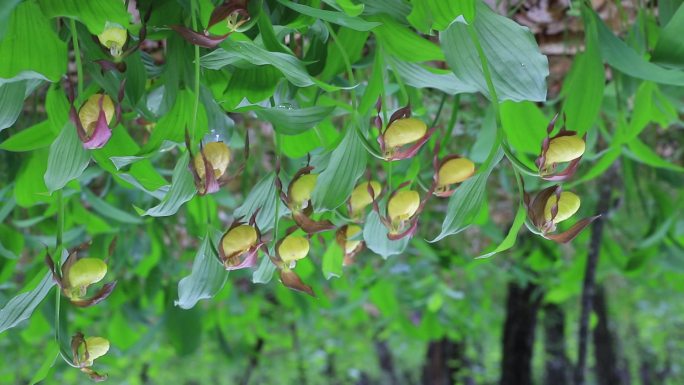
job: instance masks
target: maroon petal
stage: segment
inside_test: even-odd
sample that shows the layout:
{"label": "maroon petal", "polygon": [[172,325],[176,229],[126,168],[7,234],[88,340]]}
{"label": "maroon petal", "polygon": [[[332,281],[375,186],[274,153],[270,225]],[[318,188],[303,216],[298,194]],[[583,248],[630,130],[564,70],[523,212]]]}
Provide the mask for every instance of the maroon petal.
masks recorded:
{"label": "maroon petal", "polygon": [[80,300],[72,300],[71,303],[78,307],[88,307],[93,306],[103,301],[109,296],[116,286],[117,282],[116,281],[109,283],[105,284],[94,296],[88,299]]}
{"label": "maroon petal", "polygon": [[387,238],[391,240],[398,240],[408,236],[411,237],[415,234],[417,230],[418,220],[416,219],[414,220],[413,220],[410,227],[406,230],[402,232],[397,234],[389,233],[387,234]]}
{"label": "maroon petal", "polygon": [[249,18],[249,15],[246,10],[247,4],[247,0],[233,0],[231,1],[226,1],[222,4],[215,8],[212,12],[207,28],[210,28],[214,25],[228,18],[232,13],[237,12],[244,17]]}
{"label": "maroon petal", "polygon": [[402,119],[407,118],[411,116],[411,109],[410,104],[400,109],[399,109],[392,114],[388,123],[388,127],[395,121],[399,119]]}
{"label": "maroon petal", "polygon": [[109,126],[108,125],[106,115],[103,106],[103,102],[104,96],[100,97],[99,106],[100,110],[97,122],[96,123],[95,129],[91,136],[87,140],[82,143],[86,149],[97,149],[103,147],[109,140],[112,134]]}
{"label": "maroon petal", "polygon": [[599,215],[591,217],[582,219],[576,223],[570,228],[564,232],[556,234],[545,234],[545,238],[552,240],[558,243],[567,243],[574,239],[585,228],[591,223],[595,220],[601,216]]}
{"label": "maroon petal", "polygon": [[241,255],[242,256],[235,256],[243,258],[239,264],[235,265],[230,265],[226,264],[229,259],[224,259],[224,266],[227,271],[239,270],[240,269],[247,268],[255,266],[257,261],[258,251],[263,244],[259,244]]}
{"label": "maroon petal", "polygon": [[545,211],[546,203],[551,196],[555,194],[561,187],[557,185],[553,185],[539,192],[534,198],[529,206],[528,210],[529,216],[535,226],[539,228],[543,227],[544,223],[546,222],[545,217]]}
{"label": "maroon petal", "polygon": [[192,44],[202,47],[207,48],[213,48],[225,40],[230,34],[228,34],[217,36],[200,33],[192,30],[186,27],[179,25],[171,25],[171,28],[180,34],[184,39]]}
{"label": "maroon petal", "polygon": [[293,212],[293,218],[297,225],[308,234],[313,234],[317,233],[331,230],[335,228],[334,224],[333,224],[328,220],[315,221],[306,215],[302,212]]}
{"label": "maroon petal", "polygon": [[304,283],[298,275],[293,271],[289,269],[282,269],[279,273],[280,278],[283,284],[287,287],[293,290],[305,293],[313,297],[317,297],[316,296],[312,288]]}

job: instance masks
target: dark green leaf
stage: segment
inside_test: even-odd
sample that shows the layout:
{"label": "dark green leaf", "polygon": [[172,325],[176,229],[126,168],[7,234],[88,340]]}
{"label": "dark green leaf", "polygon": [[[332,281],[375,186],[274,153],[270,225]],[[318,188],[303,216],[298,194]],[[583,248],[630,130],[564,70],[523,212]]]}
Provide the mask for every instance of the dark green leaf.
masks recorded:
{"label": "dark green leaf", "polygon": [[255,113],[261,119],[266,120],[272,123],[276,131],[282,134],[289,135],[296,135],[309,130],[315,127],[323,120],[329,117],[335,108],[331,106],[312,106],[314,107],[297,108],[277,107],[268,109],[256,110]]}
{"label": "dark green leaf", "polygon": [[28,128],[21,130],[0,144],[0,149],[8,151],[20,152],[29,151],[49,146],[54,141],[57,136],[57,132],[52,131],[52,127],[49,120],[46,120]]}
{"label": "dark green leaf", "polygon": [[353,17],[341,12],[331,11],[314,8],[299,4],[286,0],[278,0],[278,2],[293,10],[302,14],[333,23],[349,28],[360,31],[368,31],[381,24],[374,22],[369,22],[364,20],[359,17]]}
{"label": "dark green leaf", "polygon": [[22,110],[26,88],[26,81],[18,81],[16,82],[0,84],[0,99],[3,103],[0,103],[0,132],[14,124]]}
{"label": "dark green leaf", "polygon": [[123,2],[103,0],[39,0],[38,2],[43,12],[46,16],[51,18],[58,17],[66,17],[73,18],[80,21],[86,25],[91,33],[95,35],[102,33],[107,22],[115,23],[124,27],[128,26],[130,17]]}
{"label": "dark green leaf", "polygon": [[79,138],[75,128],[71,122],[67,122],[62,129],[61,133],[51,145],[48,159],[47,168],[44,177],[45,184],[49,192],[53,192],[63,187],[70,181],[79,177],[87,167],[90,160],[90,153],[83,146],[83,144]]}
{"label": "dark green leaf", "polygon": [[196,188],[194,184],[193,177],[188,167],[189,161],[189,155],[186,151],[179,159],[173,171],[171,187],[159,204],[141,213],[143,216],[147,215],[157,217],[169,216],[175,214],[185,202],[189,201],[196,194]]}
{"label": "dark green leaf", "polygon": [[[477,14],[473,27],[479,39],[488,62],[493,82],[500,101],[507,100],[520,101],[524,100],[537,101],[546,101],[546,78],[549,74],[547,58],[541,54],[533,35],[527,28],[519,25],[510,19],[494,12],[481,1],[477,1]],[[476,47],[469,33],[467,24],[462,20],[456,19],[445,32],[440,33],[440,38],[447,62],[458,78],[465,83],[474,87],[489,98],[487,86]]]}

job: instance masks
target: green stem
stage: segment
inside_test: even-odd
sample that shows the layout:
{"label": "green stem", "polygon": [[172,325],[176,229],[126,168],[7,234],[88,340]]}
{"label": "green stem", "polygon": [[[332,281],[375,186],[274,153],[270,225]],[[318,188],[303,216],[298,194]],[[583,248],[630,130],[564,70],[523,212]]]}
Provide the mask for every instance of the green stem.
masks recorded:
{"label": "green stem", "polygon": [[447,97],[447,93],[443,93],[438,109],[430,127],[434,127],[437,123],[439,119],[445,103]]}
{"label": "green stem", "polygon": [[[54,263],[56,271],[60,271],[61,267],[61,260],[63,245],[63,241],[64,225],[65,221],[63,193],[61,189],[56,191],[55,198],[57,206],[56,223],[56,238],[55,259]],[[59,347],[60,355],[65,362],[73,366],[71,362],[62,350],[60,333],[61,295],[61,291],[59,287],[57,287],[55,297],[55,338]]]}
{"label": "green stem", "polygon": [[78,95],[81,96],[83,92],[83,71],[80,53],[80,49],[78,41],[78,37],[75,20],[70,18],[70,27],[72,35],[72,41],[77,70],[77,76],[78,82],[77,87],[78,91]]}
{"label": "green stem", "polygon": [[451,136],[456,124],[457,119],[460,106],[460,94],[454,95],[454,100],[452,108],[452,111],[446,131],[440,143],[446,143]]}
{"label": "green stem", "polygon": [[[195,98],[193,112],[193,116],[191,132],[192,132],[191,141],[191,146],[194,139],[195,139],[197,122],[197,117],[199,106],[200,78],[200,53],[199,46],[195,45],[194,48],[194,93]],[[191,21],[193,30],[197,31],[197,22],[196,17],[198,13],[197,4],[197,0],[191,0]]]}
{"label": "green stem", "polygon": [[483,164],[482,169],[487,169],[493,161],[503,140],[503,131],[501,128],[501,121],[498,96],[495,89],[487,59],[476,32],[473,26],[473,22],[467,25],[467,29],[478,53],[486,82],[491,101],[495,110],[496,122],[496,136],[492,148],[492,150]]}
{"label": "green stem", "polygon": [[[324,23],[328,29],[331,36],[334,42],[337,47],[344,62],[348,77],[352,85],[356,85],[356,81],[353,72],[350,59],[346,51],[339,41],[338,37],[331,25],[326,21]],[[357,109],[357,104],[355,88],[350,89],[351,94],[352,104],[354,111],[358,110]]]}

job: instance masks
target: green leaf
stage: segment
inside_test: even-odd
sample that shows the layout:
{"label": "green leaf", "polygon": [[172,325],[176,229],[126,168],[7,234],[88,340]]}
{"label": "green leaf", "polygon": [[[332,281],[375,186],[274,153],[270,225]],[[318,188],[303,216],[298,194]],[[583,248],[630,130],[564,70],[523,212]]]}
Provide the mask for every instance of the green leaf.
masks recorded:
{"label": "green leaf", "polygon": [[0,84],[4,83],[3,79],[25,79],[36,78],[56,82],[67,72],[67,46],[55,33],[51,27],[52,23],[45,17],[36,3],[31,1],[26,1],[18,5],[14,10],[10,19],[9,26],[4,37],[0,42],[0,68]]}
{"label": "green leaf", "polygon": [[59,345],[54,341],[50,341],[52,342],[48,342],[48,347],[42,350],[41,354],[45,355],[45,358],[39,369],[34,373],[28,385],[34,385],[39,383],[45,379],[48,375],[51,369],[54,365],[58,357],[59,351]]}
{"label": "green leaf", "polygon": [[[546,130],[549,120],[535,103],[525,102],[516,103],[508,101],[501,104],[500,109],[501,123],[509,143],[515,150],[521,153],[537,156],[541,151],[541,145],[543,140],[546,136]],[[530,167],[537,168],[532,162],[528,162]]]}
{"label": "green leaf", "polygon": [[373,32],[385,52],[398,58],[405,62],[444,61],[444,54],[437,44],[420,36],[414,31],[393,19],[387,15],[382,15],[377,18],[382,24],[376,28]]}
{"label": "green leaf", "polygon": [[684,167],[678,166],[667,161],[662,158],[654,151],[652,149],[637,138],[635,138],[627,144],[629,150],[626,154],[642,163],[653,167],[666,169],[678,172],[684,172]]}
{"label": "green leaf", "polygon": [[44,178],[45,184],[50,193],[62,188],[70,181],[79,177],[87,167],[90,160],[90,153],[84,148],[76,130],[72,123],[69,122],[64,125],[60,134],[50,147],[47,168]]}
{"label": "green leaf", "polygon": [[318,176],[316,185],[312,195],[312,200],[316,210],[332,210],[344,204],[350,195],[358,179],[363,173],[366,167],[367,159],[367,154],[352,126],[353,122],[347,127],[345,135],[341,142],[333,151],[329,162],[325,170]]}
{"label": "green leaf", "polygon": [[407,18],[410,23],[419,30],[424,33],[428,33],[433,29],[440,31],[447,29],[452,22],[458,17],[462,15],[468,20],[472,20],[474,13],[474,0],[462,1],[426,0],[412,0],[412,7],[411,12]]}
{"label": "green leaf", "polygon": [[16,326],[21,322],[31,317],[34,310],[39,306],[42,301],[48,294],[55,283],[51,272],[48,272],[33,289],[18,295],[11,299],[0,311],[0,333]]}
{"label": "green leaf", "polygon": [[488,258],[496,254],[509,249],[514,246],[516,242],[517,236],[521,228],[525,221],[526,215],[526,210],[521,204],[518,208],[518,210],[513,222],[506,236],[502,241],[495,249],[491,251],[476,257],[476,259]]}
{"label": "green leaf", "polygon": [[23,234],[4,224],[0,224],[0,256],[9,259],[16,259],[20,256],[25,244],[25,240]]}
{"label": "green leaf", "polygon": [[450,235],[456,234],[464,230],[470,226],[480,210],[486,195],[486,183],[492,171],[503,157],[503,151],[499,149],[493,161],[487,169],[480,170],[478,173],[464,182],[457,188],[455,193],[450,197],[446,211],[446,215],[442,224],[442,229],[439,235],[430,242],[435,242],[444,238]]}
{"label": "green leaf", "polygon": [[130,15],[127,11],[123,2],[106,0],[39,0],[38,2],[44,14],[49,18],[62,17],[67,17],[76,19],[85,24],[90,32],[95,35],[102,33],[107,22],[115,23],[125,27],[130,23]]}
{"label": "green leaf", "polygon": [[[162,145],[164,141],[170,141],[180,143],[184,142],[185,132],[186,127],[190,128],[192,124],[194,103],[194,93],[188,90],[183,90],[178,93],[173,107],[170,111],[160,118],[151,134],[149,139],[140,151],[138,155],[145,155],[156,151]],[[207,127],[206,116],[203,105],[200,104],[197,115],[197,127]],[[196,132],[196,138],[200,138],[203,134]]]}
{"label": "green leaf", "polygon": [[[379,216],[374,210],[367,216],[363,231],[363,237],[368,249],[386,259],[390,256],[401,254],[406,248],[410,241],[410,237],[405,237],[399,240],[391,240],[387,238],[388,230],[381,221]],[[380,209],[384,210],[383,206],[381,205]]]}
{"label": "green leaf", "polygon": [[[481,1],[477,1],[477,14],[473,26],[488,62],[493,82],[500,101],[507,100],[520,101],[524,100],[537,101],[545,101],[547,88],[545,80],[549,73],[547,58],[541,54],[533,35],[528,28],[519,25],[510,19],[494,12]],[[458,79],[474,87],[486,96],[490,97],[477,50],[468,31],[469,26],[461,19],[456,19],[445,32],[440,33],[440,38],[447,62]]]}
{"label": "green leaf", "polygon": [[114,206],[102,199],[101,199],[94,194],[87,188],[83,188],[82,192],[85,196],[86,200],[96,212],[103,216],[121,223],[132,224],[138,224],[142,223],[141,218],[133,215]]}
{"label": "green leaf", "polygon": [[312,106],[314,107],[296,108],[278,107],[259,110],[255,110],[256,115],[261,119],[271,122],[278,133],[288,135],[296,135],[309,130],[315,127],[323,120],[329,117],[336,107],[330,106]]}
{"label": "green leaf", "polygon": [[385,57],[391,69],[402,78],[402,80],[412,87],[421,88],[432,88],[437,89],[452,95],[463,93],[472,93],[477,92],[477,88],[460,80],[450,71],[442,70],[419,64],[411,63],[398,59],[390,55]]}
{"label": "green leaf", "polygon": [[566,123],[569,129],[576,131],[581,135],[588,131],[594,124],[599,114],[601,108],[605,86],[604,67],[599,50],[597,32],[594,24],[587,27],[585,38],[585,51],[575,58],[569,74],[563,84],[562,94],[566,97],[563,108],[566,118]]}
{"label": "green leaf", "polygon": [[20,168],[15,181],[14,193],[14,197],[18,205],[25,208],[33,206],[40,202],[47,202],[52,200],[47,191],[44,181],[44,176],[46,172],[49,149],[40,149],[35,151],[30,152]]}
{"label": "green leaf", "polygon": [[270,282],[277,267],[272,263],[268,257],[262,257],[258,267],[254,272],[252,278],[252,282],[260,284],[266,284]]}
{"label": "green leaf", "polygon": [[275,88],[281,80],[280,72],[274,66],[268,65],[245,68],[236,68],[231,77],[224,95],[225,99],[224,108],[230,110],[234,109],[245,99],[250,103],[255,104],[267,99],[274,94]]}
{"label": "green leaf", "polygon": [[275,174],[272,172],[262,178],[252,189],[242,205],[234,211],[234,217],[237,218],[241,217],[245,220],[249,220],[254,213],[259,210],[256,219],[256,223],[261,232],[264,233],[273,228],[275,217],[276,200],[279,205],[278,212],[281,217],[287,215],[288,211],[284,204],[276,195],[275,178]]}
{"label": "green leaf", "polygon": [[681,4],[677,11],[661,31],[655,48],[652,55],[652,61],[681,69],[684,69],[684,39],[681,38],[684,36],[684,4]]}
{"label": "green leaf", "polygon": [[351,0],[325,0],[323,1],[332,6],[336,5],[349,15],[353,17],[358,16],[362,13],[365,8],[363,4],[356,4]]}
{"label": "green leaf", "polygon": [[291,55],[279,52],[270,52],[250,41],[233,41],[229,39],[222,43],[223,48],[219,48],[206,55],[201,58],[201,65],[210,69],[218,69],[242,61],[258,66],[265,65],[272,65],[277,69],[293,84],[300,87],[305,87],[313,85],[317,85],[327,91],[334,91],[339,89],[339,87],[331,86],[316,79],[309,75],[304,66],[304,64],[295,57]]}
{"label": "green leaf", "polygon": [[21,0],[6,0],[3,5],[0,9],[0,41],[3,38],[8,24],[8,20],[10,17],[15,7],[19,4]]}
{"label": "green leaf", "polygon": [[305,5],[299,4],[286,0],[278,0],[278,2],[293,10],[302,14],[343,26],[352,29],[359,31],[369,31],[379,25],[380,23],[366,21],[358,17],[353,17],[341,12],[324,10],[310,7]]}
{"label": "green leaf", "polygon": [[325,64],[319,78],[328,81],[346,69],[346,63],[340,52],[340,46],[344,49],[349,61],[352,65],[361,59],[369,34],[368,32],[361,32],[342,27],[337,32],[337,44],[327,44],[327,54],[325,58]]}
{"label": "green leaf", "polygon": [[170,216],[176,213],[184,203],[192,199],[196,192],[196,188],[194,184],[193,177],[188,167],[189,161],[189,153],[185,152],[178,161],[173,171],[172,178],[172,183],[169,190],[158,205],[151,208],[140,215],[157,217]]}
{"label": "green leaf", "polygon": [[219,240],[222,235],[215,231],[210,231],[205,237],[198,250],[193,262],[191,274],[181,279],[178,285],[178,299],[174,304],[184,309],[193,308],[199,300],[212,298],[222,289],[228,277],[228,273],[218,261],[218,256],[211,245],[212,239]]}
{"label": "green leaf", "polygon": [[657,83],[680,86],[684,85],[684,71],[670,70],[653,63],[649,62],[623,41],[616,37],[593,11],[583,6],[583,17],[586,25],[590,27],[593,25],[597,26],[599,45],[603,59],[610,65],[617,70],[635,78],[652,81]]}
{"label": "green leaf", "polygon": [[334,241],[330,242],[328,247],[322,258],[322,270],[324,277],[328,280],[334,277],[337,278],[341,277],[343,272],[343,267],[344,253],[342,249],[337,242]]}
{"label": "green leaf", "polygon": [[622,143],[630,141],[638,136],[646,127],[651,122],[655,122],[662,127],[666,127],[678,120],[678,114],[676,109],[668,99],[663,95],[658,86],[654,83],[645,81],[641,83],[638,88],[634,97],[632,114],[629,123],[620,125],[621,130],[616,133],[615,140]]}
{"label": "green leaf", "polygon": [[19,152],[31,151],[49,146],[54,141],[57,136],[57,132],[52,132],[50,122],[46,120],[28,128],[21,130],[0,144],[0,149],[8,151]]}
{"label": "green leaf", "polygon": [[14,124],[22,110],[26,88],[26,81],[20,81],[16,82],[0,84],[0,100],[3,100],[0,104],[0,132]]}

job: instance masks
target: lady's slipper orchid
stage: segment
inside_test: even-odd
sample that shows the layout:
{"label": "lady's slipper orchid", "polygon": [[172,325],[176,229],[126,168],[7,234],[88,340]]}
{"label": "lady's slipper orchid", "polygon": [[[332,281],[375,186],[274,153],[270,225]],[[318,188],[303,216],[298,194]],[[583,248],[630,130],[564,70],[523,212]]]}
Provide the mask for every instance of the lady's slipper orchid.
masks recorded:
{"label": "lady's slipper orchid", "polygon": [[50,269],[55,280],[65,296],[75,305],[81,307],[87,307],[92,306],[102,301],[108,297],[116,286],[116,281],[104,285],[96,294],[89,298],[85,298],[89,287],[101,281],[105,276],[107,272],[107,265],[103,260],[96,258],[78,258],[77,251],[73,251],[61,267],[61,274],[58,274],[50,255],[46,253],[46,262]]}
{"label": "lady's slipper orchid", "polygon": [[255,216],[254,214],[247,225],[237,220],[221,238],[219,250],[219,256],[226,270],[235,270],[254,266],[256,264],[258,252],[264,243],[261,239],[261,234],[256,225]]}
{"label": "lady's slipper orchid", "polygon": [[[250,15],[247,9],[247,0],[227,0],[213,10],[207,27],[204,31],[198,32],[181,25],[173,25],[170,27],[177,32],[188,42],[195,45],[206,48],[213,48],[222,42],[232,33],[240,30],[241,26],[250,20]],[[213,35],[208,32],[208,29],[222,21],[226,21],[229,31],[226,35]]]}
{"label": "lady's slipper orchid", "polygon": [[351,217],[355,218],[359,218],[366,207],[373,203],[374,200],[377,200],[382,192],[382,187],[378,181],[366,181],[356,186],[353,190],[348,203],[348,211]]}
{"label": "lady's slipper orchid", "polygon": [[[387,228],[389,230],[387,236],[389,240],[397,240],[415,234],[417,228],[419,215],[422,211],[427,201],[427,197],[431,196],[434,190],[434,185],[430,189],[427,194],[425,199],[421,200],[420,195],[415,190],[400,190],[411,182],[404,182],[393,192],[389,195],[387,206],[386,215],[380,217],[380,219]],[[374,210],[379,213],[379,205],[374,202]]]}
{"label": "lady's slipper orchid", "polygon": [[89,375],[91,379],[97,382],[103,381],[107,379],[107,375],[99,374],[91,368],[93,365],[95,360],[103,356],[109,351],[110,345],[110,341],[102,337],[84,337],[83,333],[78,332],[72,337],[71,344],[73,359],[73,364],[83,372]]}
{"label": "lady's slipper orchid", "polygon": [[350,265],[354,262],[354,258],[364,247],[364,242],[360,239],[356,239],[362,234],[362,229],[360,226],[353,224],[349,224],[341,227],[336,233],[336,240],[338,244],[344,251],[344,265]]}
{"label": "lady's slipper orchid", "polygon": [[387,161],[392,161],[405,159],[413,157],[434,132],[435,128],[428,129],[426,124],[422,121],[411,117],[410,105],[400,109],[393,113],[385,129],[383,131],[383,122],[380,116],[381,110],[381,100],[379,99],[376,105],[377,115],[374,119],[373,123],[380,132],[378,139],[383,156]]}
{"label": "lady's slipper orchid", "polygon": [[335,227],[329,220],[316,221],[310,218],[313,213],[313,206],[311,201],[311,197],[317,181],[317,174],[310,174],[314,167],[306,166],[298,171],[294,176],[287,189],[287,194],[283,193],[282,183],[278,177],[276,179],[276,187],[280,193],[281,199],[289,208],[292,214],[293,219],[299,227],[309,234],[330,230]]}
{"label": "lady's slipper orchid", "polygon": [[540,191],[532,200],[526,192],[524,198],[524,202],[528,212],[528,217],[531,222],[531,227],[528,222],[528,227],[536,233],[546,238],[554,241],[558,243],[567,243],[573,239],[586,227],[600,216],[594,216],[580,220],[563,233],[555,233],[557,224],[570,218],[577,212],[580,206],[580,198],[575,194],[571,192],[564,192],[559,185],[555,185]]}
{"label": "lady's slipper orchid", "polygon": [[[585,151],[586,144],[585,143],[586,135],[580,138],[575,131],[566,130],[564,125],[561,129],[558,134],[552,137],[550,135],[554,128],[557,117],[556,115],[547,128],[547,136],[542,143],[541,153],[535,162],[539,170],[539,174],[543,179],[553,181],[563,181],[572,177],[577,170],[580,161]],[[569,163],[562,171],[557,172],[557,165],[562,163]]]}
{"label": "lady's slipper orchid", "polygon": [[104,31],[100,34],[97,37],[100,43],[109,50],[111,55],[116,58],[120,57],[122,55],[124,46],[127,41],[128,33],[125,28],[118,24],[107,22]]}
{"label": "lady's slipper orchid", "polygon": [[94,61],[104,70],[116,70],[122,73],[126,71],[126,63],[122,60],[137,50],[145,40],[147,31],[146,26],[151,14],[152,7],[150,6],[141,21],[142,22],[136,43],[125,50],[128,40],[128,32],[126,28],[116,23],[107,22],[102,33],[97,36],[97,40],[100,44],[102,49],[112,56],[113,61],[107,60],[98,60]]}
{"label": "lady's slipper orchid", "polygon": [[186,145],[192,157],[192,166],[190,167],[199,196],[217,192],[222,184],[221,179],[224,175],[230,163],[230,157],[231,153],[229,148],[224,142],[212,142],[208,143],[201,149],[199,154],[193,155],[191,149],[188,135],[186,135]]}
{"label": "lady's slipper orchid", "polygon": [[298,275],[292,270],[295,266],[297,261],[306,257],[309,252],[309,240],[305,237],[295,235],[291,233],[297,228],[288,229],[288,235],[277,243],[275,249],[275,255],[269,255],[271,261],[275,264],[279,271],[279,276],[283,284],[288,288],[315,296],[312,288],[304,283]]}
{"label": "lady's slipper orchid", "polygon": [[441,197],[447,197],[452,195],[456,190],[450,187],[450,186],[462,183],[473,175],[475,171],[475,166],[473,162],[466,158],[461,157],[458,155],[451,155],[444,158],[436,167],[435,183],[434,194]]}
{"label": "lady's slipper orchid", "polygon": [[[121,83],[118,93],[116,106],[108,95],[103,93],[97,93],[91,96],[86,100],[77,112],[75,105],[75,96],[72,84],[68,80],[66,83],[66,88],[70,105],[69,118],[76,128],[78,136],[83,143],[84,148],[89,149],[95,149],[103,147],[109,140],[112,134],[110,127],[121,122],[121,103],[124,97],[125,80]],[[116,120],[112,123],[114,117]]]}

